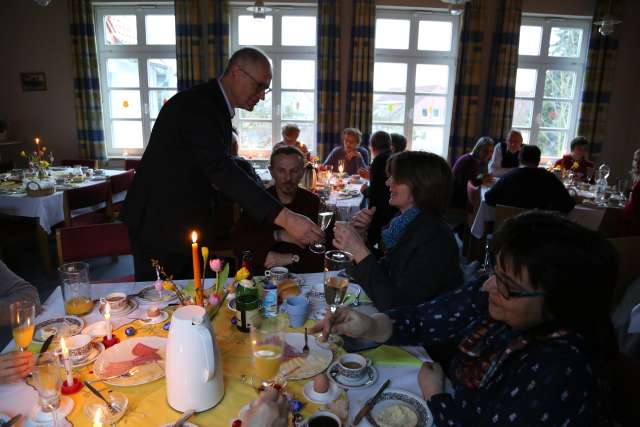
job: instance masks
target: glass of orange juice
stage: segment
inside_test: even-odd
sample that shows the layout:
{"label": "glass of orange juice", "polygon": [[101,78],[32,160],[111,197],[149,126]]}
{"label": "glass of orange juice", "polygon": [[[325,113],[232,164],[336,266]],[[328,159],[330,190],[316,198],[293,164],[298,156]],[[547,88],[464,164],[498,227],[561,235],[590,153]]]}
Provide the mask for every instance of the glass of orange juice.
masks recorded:
{"label": "glass of orange juice", "polygon": [[253,355],[253,360],[256,376],[263,382],[272,382],[276,379],[281,364],[284,351],[285,340],[284,333],[284,326],[283,322],[276,318],[264,318],[259,324],[251,326],[251,339]]}
{"label": "glass of orange juice", "polygon": [[93,302],[91,296],[91,288],[89,283],[88,264],[83,262],[73,262],[64,264],[58,268],[62,285],[62,290],[64,301],[66,314],[81,316],[91,312],[93,308]]}
{"label": "glass of orange juice", "polygon": [[21,349],[19,350],[24,352],[32,341],[35,327],[35,305],[33,302],[23,301],[18,301],[10,304],[10,312],[12,331],[13,336],[17,346]]}

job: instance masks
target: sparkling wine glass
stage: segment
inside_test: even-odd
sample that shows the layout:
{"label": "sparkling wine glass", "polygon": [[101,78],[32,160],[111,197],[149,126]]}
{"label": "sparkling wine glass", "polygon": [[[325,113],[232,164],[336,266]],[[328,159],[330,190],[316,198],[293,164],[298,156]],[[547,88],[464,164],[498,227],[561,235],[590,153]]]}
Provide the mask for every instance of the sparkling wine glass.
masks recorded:
{"label": "sparkling wine glass", "polygon": [[[325,300],[333,317],[336,313],[337,309],[344,301],[347,291],[349,283],[349,278],[347,268],[352,265],[354,259],[353,255],[347,252],[338,250],[332,250],[325,253],[324,268],[324,290]],[[326,342],[339,346],[342,340],[339,336],[330,333],[327,337]]]}
{"label": "sparkling wine glass", "polygon": [[[319,212],[318,217],[318,224],[320,228],[323,232],[328,228],[334,216],[334,212],[328,210]],[[311,252],[318,254],[323,254],[326,250],[326,245],[324,239],[311,244],[309,248]]]}
{"label": "sparkling wine glass", "polygon": [[21,351],[25,351],[32,341],[35,327],[35,305],[33,302],[23,301],[18,301],[10,304],[10,316],[11,320],[12,334],[17,345]]}

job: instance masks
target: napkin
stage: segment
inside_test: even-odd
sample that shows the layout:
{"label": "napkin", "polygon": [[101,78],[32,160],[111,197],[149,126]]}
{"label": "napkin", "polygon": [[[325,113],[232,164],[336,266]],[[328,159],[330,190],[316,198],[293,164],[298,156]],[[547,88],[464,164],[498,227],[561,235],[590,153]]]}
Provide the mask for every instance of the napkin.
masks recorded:
{"label": "napkin", "polygon": [[416,358],[416,356],[410,353],[405,348],[383,345],[377,348],[363,352],[362,354],[369,359],[376,365],[400,367],[402,366],[407,367],[422,366],[423,360]]}

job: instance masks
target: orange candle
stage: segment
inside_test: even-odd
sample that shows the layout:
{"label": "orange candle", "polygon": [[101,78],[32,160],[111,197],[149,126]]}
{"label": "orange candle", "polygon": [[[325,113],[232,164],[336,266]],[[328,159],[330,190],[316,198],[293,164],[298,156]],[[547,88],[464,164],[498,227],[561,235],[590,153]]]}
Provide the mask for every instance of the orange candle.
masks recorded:
{"label": "orange candle", "polygon": [[200,267],[199,253],[197,239],[198,235],[194,230],[191,235],[192,241],[192,259],[193,265],[194,283],[194,287],[196,302],[196,304],[202,306],[204,305],[202,289],[202,285]]}

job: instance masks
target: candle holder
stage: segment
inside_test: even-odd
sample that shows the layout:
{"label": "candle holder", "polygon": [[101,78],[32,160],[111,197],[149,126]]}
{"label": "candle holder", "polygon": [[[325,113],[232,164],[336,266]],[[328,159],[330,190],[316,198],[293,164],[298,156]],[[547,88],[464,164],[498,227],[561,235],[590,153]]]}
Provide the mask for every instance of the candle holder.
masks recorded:
{"label": "candle holder", "polygon": [[73,382],[71,386],[67,385],[67,380],[63,381],[61,388],[61,393],[64,395],[69,395],[74,394],[81,390],[83,386],[82,382],[77,379],[79,378],[73,377]]}
{"label": "candle holder", "polygon": [[111,339],[108,339],[107,336],[104,336],[102,340],[102,342],[105,347],[105,349],[109,348],[120,342],[120,340],[117,336],[113,335]]}

